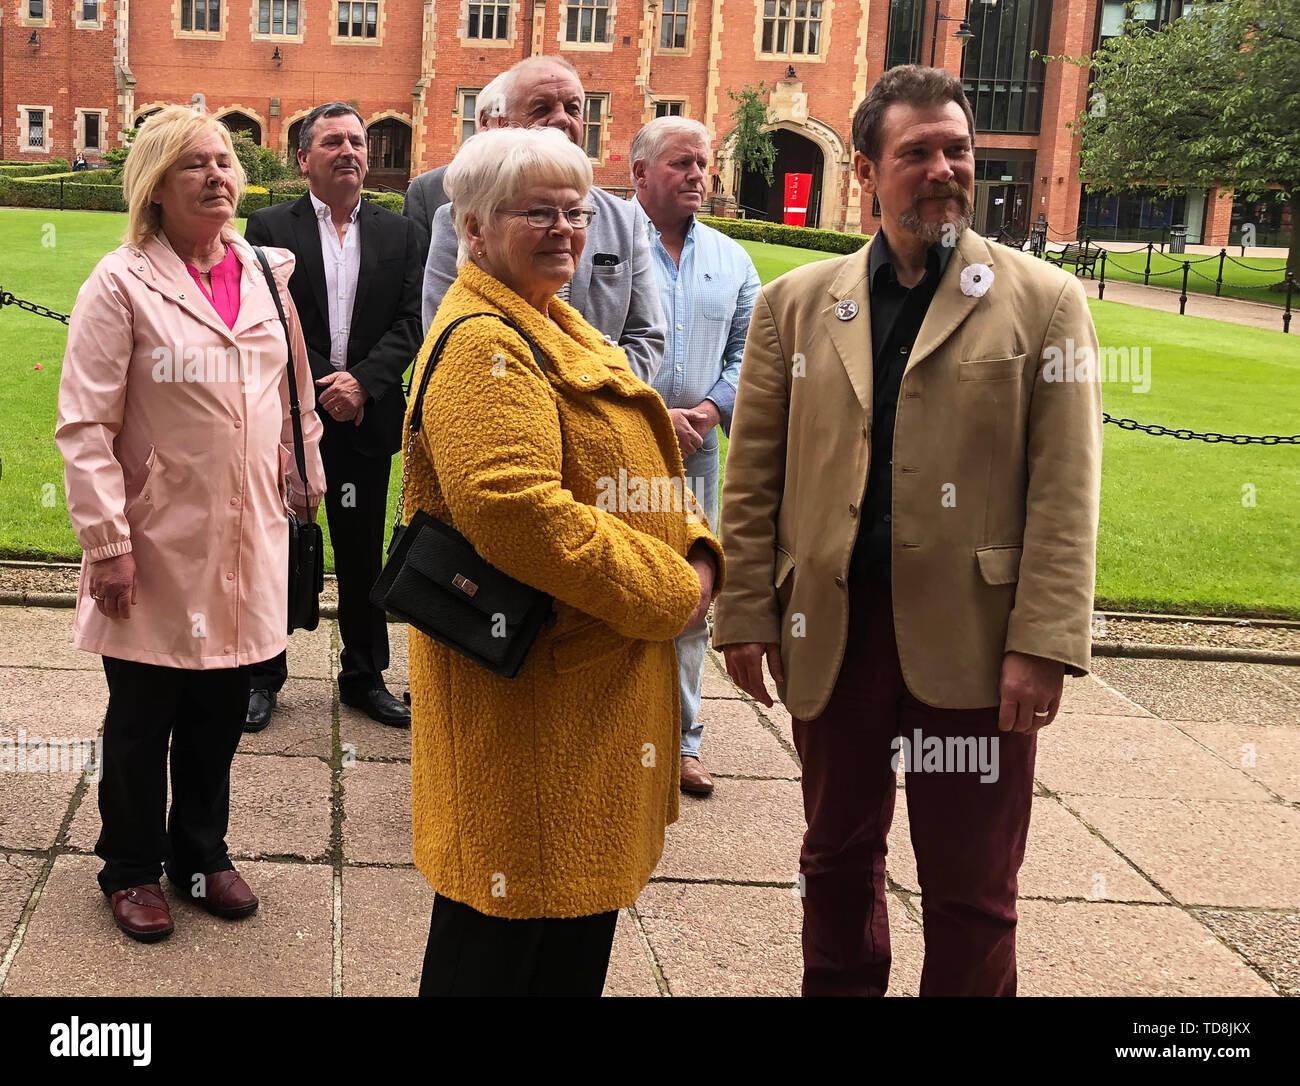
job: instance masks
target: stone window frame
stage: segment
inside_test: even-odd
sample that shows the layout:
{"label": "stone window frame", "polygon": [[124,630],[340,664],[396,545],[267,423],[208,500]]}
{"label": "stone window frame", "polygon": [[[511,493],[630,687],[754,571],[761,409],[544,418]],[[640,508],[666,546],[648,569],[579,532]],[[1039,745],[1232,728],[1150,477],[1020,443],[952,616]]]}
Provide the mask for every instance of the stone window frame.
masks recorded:
{"label": "stone window frame", "polygon": [[[23,154],[39,154],[51,156],[51,146],[53,142],[53,108],[47,105],[31,104],[18,104],[16,108],[17,114],[17,125],[19,136],[17,151]],[[28,113],[40,111],[43,115],[43,130],[44,146],[34,147],[29,144],[30,132],[28,121]]]}
{"label": "stone window frame", "polygon": [[298,28],[296,33],[291,34],[270,32],[264,34],[258,30],[261,0],[250,0],[250,15],[249,28],[251,41],[284,42],[300,44],[304,42],[306,18],[308,5],[306,0],[298,0]]}
{"label": "stone window frame", "polygon": [[49,28],[52,24],[52,15],[51,11],[53,0],[42,0],[44,16],[37,18],[30,16],[30,7],[29,0],[20,0],[19,9],[19,25],[23,27],[38,28]]}
{"label": "stone window frame", "polygon": [[[799,63],[825,63],[830,48],[832,19],[835,4],[833,0],[822,0],[821,30],[818,53],[766,52],[762,50],[762,40],[765,0],[758,0],[755,4],[755,17],[754,46],[756,59],[769,60],[782,60],[792,64]],[[799,0],[789,0],[792,10]],[[774,0],[779,4],[783,0]],[[794,15],[788,17],[793,21]]]}
{"label": "stone window frame", "polygon": [[[331,45],[378,48],[383,44],[387,19],[387,8],[382,0],[333,0],[331,7],[331,19],[329,31]],[[338,7],[340,2],[352,2],[377,3],[376,20],[376,37],[370,39],[364,36],[338,35]]]}
{"label": "stone window frame", "polygon": [[[688,103],[687,98],[656,97],[653,104],[655,118],[662,116],[678,116],[684,118],[689,118]],[[664,106],[679,105],[681,108],[678,114],[664,113],[660,114],[659,109],[660,105]]]}
{"label": "stone window frame", "polygon": [[581,42],[567,39],[566,35],[569,9],[573,7],[580,7],[581,3],[577,0],[572,3],[562,1],[559,6],[559,19],[556,34],[556,40],[560,49],[566,51],[612,52],[618,37],[616,30],[618,13],[618,0],[609,0],[607,27],[608,38],[604,41]]}
{"label": "stone window frame", "polygon": [[[612,119],[612,92],[589,92],[585,94],[583,106],[583,136],[582,147],[593,164],[604,165],[608,154]],[[604,104],[598,140],[598,155],[594,157],[587,152],[587,104],[596,99],[602,100]]]}
{"label": "stone window frame", "polygon": [[[662,27],[667,14],[663,9],[667,0],[661,0],[654,27],[653,38],[654,53],[675,56],[690,56],[692,52],[692,43],[696,8],[700,0],[678,0],[686,4],[686,43],[684,47],[662,46]],[[680,12],[674,12],[674,16],[680,15]]]}
{"label": "stone window frame", "polygon": [[[82,152],[90,151],[98,155],[102,155],[109,145],[107,138],[108,116],[108,109],[77,107],[75,111],[75,149]],[[85,117],[92,114],[97,115],[99,119],[99,145],[93,148],[87,147],[85,140]]]}
{"label": "stone window frame", "polygon": [[84,20],[84,0],[72,0],[73,25],[75,29],[84,30],[102,30],[104,25],[104,9],[109,0],[95,0],[97,15],[96,21]]}
{"label": "stone window frame", "polygon": [[[473,121],[477,128],[477,97],[482,91],[483,87],[458,86],[456,90],[456,102],[453,114],[457,122],[455,149],[458,150],[466,141],[464,125],[467,120]],[[466,118],[464,112],[465,98],[466,94],[473,94],[475,98],[474,116]]]}
{"label": "stone window frame", "polygon": [[224,41],[230,20],[229,0],[221,0],[219,15],[221,26],[218,31],[205,30],[199,31],[182,29],[182,7],[184,3],[196,3],[200,0],[173,0],[173,35],[175,39],[202,41]]}
{"label": "stone window frame", "polygon": [[[514,48],[517,42],[518,0],[460,0],[460,18],[457,30],[457,36],[464,46],[475,48]],[[469,20],[469,8],[471,3],[495,3],[497,7],[508,7],[508,34],[506,38],[492,38],[470,37],[468,32]]]}

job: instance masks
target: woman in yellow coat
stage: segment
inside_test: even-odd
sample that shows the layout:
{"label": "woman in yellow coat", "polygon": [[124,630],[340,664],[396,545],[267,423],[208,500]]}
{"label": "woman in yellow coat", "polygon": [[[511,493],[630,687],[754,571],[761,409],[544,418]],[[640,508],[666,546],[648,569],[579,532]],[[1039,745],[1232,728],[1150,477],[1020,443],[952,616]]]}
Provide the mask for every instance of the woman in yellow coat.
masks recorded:
{"label": "woman in yellow coat", "polygon": [[539,636],[515,679],[502,678],[412,628],[410,632],[414,852],[416,864],[437,891],[421,988],[422,994],[600,994],[604,982],[618,909],[634,902],[661,856],[665,827],[678,817],[679,718],[674,636],[700,622],[722,580],[722,554],[685,482],[673,425],[660,396],[631,372],[627,357],[554,294],[572,276],[593,213],[585,201],[593,177],[586,154],[554,130],[501,129],[481,133],[465,145],[445,174],[459,246],[459,274],[439,308],[415,368],[416,388],[441,329],[466,313],[500,313],[518,325],[546,356],[544,373],[524,338],[492,316],[466,321],[453,331],[427,386],[420,437],[410,452],[406,513],[421,509],[455,527],[496,569],[554,596],[557,622]]}

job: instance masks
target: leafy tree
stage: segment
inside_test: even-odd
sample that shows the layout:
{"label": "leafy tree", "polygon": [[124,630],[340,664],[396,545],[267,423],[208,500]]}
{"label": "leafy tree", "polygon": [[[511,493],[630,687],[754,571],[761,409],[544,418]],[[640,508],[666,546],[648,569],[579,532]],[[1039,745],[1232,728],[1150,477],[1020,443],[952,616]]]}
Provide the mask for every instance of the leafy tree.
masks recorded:
{"label": "leafy tree", "polygon": [[139,132],[137,127],[123,130],[123,142],[121,146],[116,146],[105,149],[102,156],[105,161],[120,171],[129,153],[130,148]]}
{"label": "leafy tree", "polygon": [[[1074,126],[1082,135],[1080,174],[1092,189],[1117,192],[1163,182],[1173,192],[1224,184],[1251,201],[1270,193],[1280,200],[1300,200],[1300,0],[1222,0],[1205,5],[1157,31],[1130,20],[1125,33],[1104,43],[1090,58],[1047,57],[1090,67],[1094,77],[1088,104]],[[1300,229],[1293,214],[1287,270],[1300,281]]]}
{"label": "leafy tree", "polygon": [[772,122],[763,96],[767,90],[762,81],[755,89],[747,84],[738,92],[727,89],[728,97],[738,105],[731,115],[735,123],[732,138],[732,156],[742,169],[761,173],[768,184],[772,183],[774,165],[777,153],[770,132],[764,130],[764,126]]}

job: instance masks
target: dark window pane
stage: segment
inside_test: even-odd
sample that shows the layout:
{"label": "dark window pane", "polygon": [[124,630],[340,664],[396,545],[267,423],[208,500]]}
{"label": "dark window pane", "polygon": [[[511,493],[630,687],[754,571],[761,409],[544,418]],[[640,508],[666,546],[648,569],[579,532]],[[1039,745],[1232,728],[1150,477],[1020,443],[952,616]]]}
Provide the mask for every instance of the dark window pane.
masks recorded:
{"label": "dark window pane", "polygon": [[608,13],[603,10],[597,10],[595,17],[595,32],[594,41],[603,42],[607,40],[607,25]]}
{"label": "dark window pane", "polygon": [[98,7],[98,0],[84,0],[83,4],[82,19],[83,22],[97,22],[99,18]]}
{"label": "dark window pane", "polygon": [[298,6],[299,0],[288,0],[286,7],[286,27],[285,32],[288,34],[294,34],[298,33]]}
{"label": "dark window pane", "polygon": [[773,43],[773,22],[770,20],[764,20],[763,29],[761,51],[765,53],[772,53]]}
{"label": "dark window pane", "polygon": [[84,142],[87,149],[98,149],[100,145],[99,124],[100,119],[98,114],[84,114],[85,137]]}
{"label": "dark window pane", "polygon": [[469,38],[477,38],[480,36],[479,23],[479,14],[475,6],[471,6],[469,10],[467,34]]}
{"label": "dark window pane", "polygon": [[44,4],[43,0],[29,0],[29,18],[34,19],[44,19]]}
{"label": "dark window pane", "polygon": [[258,21],[258,33],[265,34],[270,34],[270,0],[260,0],[259,4]]}
{"label": "dark window pane", "polygon": [[212,32],[216,32],[220,30],[220,0],[209,0],[208,23],[208,30]]}
{"label": "dark window pane", "polygon": [[182,0],[181,9],[181,30],[188,31],[192,30],[192,7],[191,0]]}
{"label": "dark window pane", "polygon": [[804,43],[805,23],[801,22],[796,22],[793,26],[793,31],[792,52],[799,53],[803,52]]}

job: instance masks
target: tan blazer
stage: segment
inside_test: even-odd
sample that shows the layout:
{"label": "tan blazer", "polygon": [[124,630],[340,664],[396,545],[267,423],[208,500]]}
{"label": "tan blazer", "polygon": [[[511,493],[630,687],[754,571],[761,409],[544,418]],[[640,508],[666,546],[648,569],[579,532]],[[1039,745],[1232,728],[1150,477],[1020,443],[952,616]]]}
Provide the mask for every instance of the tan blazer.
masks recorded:
{"label": "tan blazer", "polygon": [[[1083,290],[1070,274],[965,231],[940,282],[905,370],[898,402],[893,462],[892,585],[896,633],[903,675],[910,691],[926,704],[947,709],[996,706],[1001,662],[1008,650],[1062,660],[1074,676],[1089,669],[1102,438],[1100,385],[1078,379],[1074,366],[1048,365],[1060,353],[1098,347]],[[847,580],[868,473],[873,389],[867,247],[852,255],[799,267],[764,287],[755,306],[745,349],[725,474],[720,530],[728,561],[728,584],[715,606],[714,644],[780,641],[785,679],[777,691],[795,718],[815,719],[826,706],[843,660],[848,624]],[[994,280],[983,297],[962,293],[962,271],[975,263],[989,266]],[[857,303],[853,319],[837,318],[836,303]]]}

